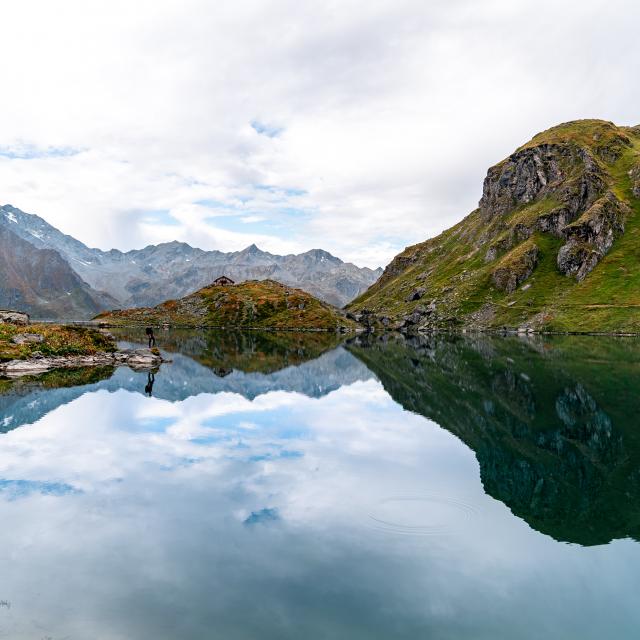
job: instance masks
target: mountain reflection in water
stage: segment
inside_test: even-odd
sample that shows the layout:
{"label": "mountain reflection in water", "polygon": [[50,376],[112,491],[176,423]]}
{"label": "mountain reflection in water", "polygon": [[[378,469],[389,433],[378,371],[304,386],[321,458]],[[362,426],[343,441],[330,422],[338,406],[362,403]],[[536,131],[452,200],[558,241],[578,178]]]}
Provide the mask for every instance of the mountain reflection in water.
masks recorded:
{"label": "mountain reflection in water", "polygon": [[626,338],[558,337],[511,338],[463,335],[451,338],[397,336],[381,340],[361,338],[348,348],[374,372],[392,398],[406,409],[430,418],[465,442],[476,453],[485,490],[538,530],[559,540],[588,545],[604,544],[615,538],[640,537],[640,393],[640,342]]}
{"label": "mountain reflection in water", "polygon": [[[347,340],[332,334],[278,334],[158,331],[158,345],[171,361],[152,371],[107,368],[52,372],[36,379],[0,380],[0,553],[0,602],[0,637],[205,639],[444,638],[468,639],[635,638],[640,619],[635,595],[640,585],[640,547],[638,539],[639,455],[636,427],[639,346],[635,340],[592,338],[535,338],[358,336]],[[117,331],[124,344],[142,344],[141,331]]]}

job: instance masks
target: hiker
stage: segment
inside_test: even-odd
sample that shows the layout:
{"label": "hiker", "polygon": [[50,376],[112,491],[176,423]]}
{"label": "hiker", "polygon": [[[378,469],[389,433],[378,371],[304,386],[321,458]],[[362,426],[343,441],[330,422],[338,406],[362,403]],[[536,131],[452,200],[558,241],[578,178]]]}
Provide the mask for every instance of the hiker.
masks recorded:
{"label": "hiker", "polygon": [[145,332],[148,337],[148,344],[149,348],[154,347],[155,347],[156,343],[156,342],[153,330],[151,327],[147,327],[149,328],[146,328]]}

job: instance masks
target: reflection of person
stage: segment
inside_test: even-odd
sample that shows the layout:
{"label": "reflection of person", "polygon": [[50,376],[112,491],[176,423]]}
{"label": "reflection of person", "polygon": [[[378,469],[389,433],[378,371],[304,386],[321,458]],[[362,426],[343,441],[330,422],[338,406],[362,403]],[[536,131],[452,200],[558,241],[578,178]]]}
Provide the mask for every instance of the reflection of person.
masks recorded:
{"label": "reflection of person", "polygon": [[145,387],[145,394],[149,396],[153,395],[152,394],[153,386],[155,379],[155,374],[152,372],[148,372],[148,379],[147,384]]}
{"label": "reflection of person", "polygon": [[148,343],[149,348],[156,345],[156,342],[153,330],[151,327],[147,327],[145,331],[145,332],[148,337],[149,342]]}

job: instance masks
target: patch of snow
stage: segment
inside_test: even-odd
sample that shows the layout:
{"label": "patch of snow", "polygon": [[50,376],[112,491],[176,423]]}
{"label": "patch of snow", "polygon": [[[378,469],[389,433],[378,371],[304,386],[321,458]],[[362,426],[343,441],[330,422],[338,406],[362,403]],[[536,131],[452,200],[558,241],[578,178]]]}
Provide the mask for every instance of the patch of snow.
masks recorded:
{"label": "patch of snow", "polygon": [[5,212],[5,216],[12,222],[16,223],[18,222],[16,217],[14,213],[12,212]]}
{"label": "patch of snow", "polygon": [[6,416],[2,421],[2,423],[1,423],[3,427],[8,427],[12,422],[14,417],[12,416],[14,415],[9,415],[11,416]]}
{"label": "patch of snow", "polygon": [[72,258],[76,261],[87,266],[89,266],[93,263],[90,261],[85,261],[78,258]]}
{"label": "patch of snow", "polygon": [[43,238],[43,234],[39,232],[31,230],[29,230],[29,233],[35,237],[39,239],[41,239]]}

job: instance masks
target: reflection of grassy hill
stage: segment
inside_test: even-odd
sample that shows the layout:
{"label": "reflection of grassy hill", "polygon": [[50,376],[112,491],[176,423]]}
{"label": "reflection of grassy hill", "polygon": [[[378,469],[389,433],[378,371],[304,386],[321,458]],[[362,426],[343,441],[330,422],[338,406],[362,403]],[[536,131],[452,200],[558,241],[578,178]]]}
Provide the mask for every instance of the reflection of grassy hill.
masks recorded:
{"label": "reflection of grassy hill", "polygon": [[286,286],[272,280],[253,281],[227,286],[209,286],[178,300],[169,300],[153,308],[116,310],[100,314],[97,319],[113,325],[159,325],[166,324],[183,327],[250,328],[301,330],[321,330],[332,331],[355,328],[356,324],[347,319],[336,309],[301,290]]}
{"label": "reflection of grassy hill", "polygon": [[[323,353],[336,347],[342,341],[342,337],[334,332],[273,332],[203,331],[173,329],[169,331],[157,331],[156,336],[159,348],[171,352],[179,352],[192,358],[201,364],[210,368],[220,375],[229,370],[236,369],[245,372],[269,373],[319,357]],[[119,327],[111,330],[117,339],[133,342],[144,342],[145,337],[142,329]]]}
{"label": "reflection of grassy hill", "polygon": [[379,377],[386,390],[405,408],[426,416],[459,437],[476,452],[485,491],[505,504],[537,530],[561,540],[593,545],[628,536],[640,539],[640,432],[637,428],[637,416],[640,411],[640,343],[632,340],[563,338],[526,342],[521,340],[459,337],[453,339],[433,338],[392,339],[388,343],[360,341],[347,347]]}

